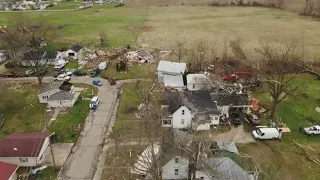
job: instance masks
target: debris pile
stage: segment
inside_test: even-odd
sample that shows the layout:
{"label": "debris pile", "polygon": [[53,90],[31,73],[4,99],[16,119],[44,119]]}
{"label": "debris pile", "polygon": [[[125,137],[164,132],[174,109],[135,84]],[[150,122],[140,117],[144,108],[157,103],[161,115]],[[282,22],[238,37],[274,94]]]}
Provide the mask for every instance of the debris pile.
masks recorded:
{"label": "debris pile", "polygon": [[142,51],[128,51],[123,57],[123,59],[120,56],[119,60],[125,60],[126,61],[132,63],[147,64],[151,64],[155,62],[154,57],[151,53],[149,53]]}
{"label": "debris pile", "polygon": [[259,100],[253,97],[253,92],[249,91],[247,93],[250,99],[250,102],[251,108],[254,112],[265,113],[266,111],[266,109],[262,108],[259,104]]}
{"label": "debris pile", "polygon": [[[98,66],[99,64],[99,63],[108,61],[108,53],[105,52],[101,50],[97,50],[99,51],[92,51],[87,54],[84,59],[85,59],[85,62],[81,63],[82,64],[87,68],[93,68]],[[80,62],[79,63],[80,65]]]}

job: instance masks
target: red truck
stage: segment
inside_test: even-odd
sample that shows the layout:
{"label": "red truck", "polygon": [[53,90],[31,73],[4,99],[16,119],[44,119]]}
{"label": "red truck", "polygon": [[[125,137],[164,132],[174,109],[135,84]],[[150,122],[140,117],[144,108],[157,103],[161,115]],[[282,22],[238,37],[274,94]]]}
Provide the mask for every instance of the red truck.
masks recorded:
{"label": "red truck", "polygon": [[248,79],[253,77],[256,75],[252,72],[233,72],[233,73],[225,75],[222,78],[222,80],[227,81],[234,81],[238,79]]}

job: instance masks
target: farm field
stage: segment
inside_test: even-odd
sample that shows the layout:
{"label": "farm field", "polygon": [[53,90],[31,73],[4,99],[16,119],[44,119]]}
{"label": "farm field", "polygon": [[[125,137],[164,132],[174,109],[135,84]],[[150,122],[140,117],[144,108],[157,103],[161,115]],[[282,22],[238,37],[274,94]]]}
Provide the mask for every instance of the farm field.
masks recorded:
{"label": "farm field", "polygon": [[294,41],[301,45],[303,42],[309,58],[320,57],[319,43],[320,39],[320,23],[314,19],[307,17],[302,17],[292,13],[273,9],[245,7],[191,7],[184,6],[182,7],[165,7],[150,8],[148,16],[147,26],[152,26],[152,31],[143,32],[139,39],[139,44],[150,48],[169,49],[176,40],[184,40],[191,46],[196,42],[201,41],[205,41],[209,44],[218,44],[218,52],[222,51],[224,42],[240,38],[242,42],[245,51],[249,56],[254,57],[255,53],[254,49],[260,46],[261,41],[276,42],[289,42]]}

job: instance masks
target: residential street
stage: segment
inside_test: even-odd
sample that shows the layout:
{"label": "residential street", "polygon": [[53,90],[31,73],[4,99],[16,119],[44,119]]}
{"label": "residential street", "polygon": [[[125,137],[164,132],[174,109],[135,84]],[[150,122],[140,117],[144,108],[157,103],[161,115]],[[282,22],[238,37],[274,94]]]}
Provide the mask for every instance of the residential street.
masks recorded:
{"label": "residential street", "polygon": [[[88,180],[93,178],[99,162],[99,157],[102,153],[102,149],[104,146],[104,142],[109,128],[113,127],[114,119],[111,124],[110,124],[116,104],[118,92],[123,83],[132,82],[135,80],[131,80],[117,81],[117,86],[111,86],[107,80],[100,78],[104,86],[98,87],[98,96],[100,99],[100,103],[96,111],[91,111],[87,117],[85,125],[83,130],[77,142],[72,150],[59,175],[58,180]],[[79,83],[92,84],[92,78],[88,76],[84,77],[72,77],[71,83]],[[37,82],[37,78],[33,77],[28,77],[26,78],[12,78],[0,79],[0,81],[11,81],[28,82]],[[46,77],[42,80],[45,82],[52,82],[53,78],[51,77]],[[104,161],[99,163],[103,165]]]}

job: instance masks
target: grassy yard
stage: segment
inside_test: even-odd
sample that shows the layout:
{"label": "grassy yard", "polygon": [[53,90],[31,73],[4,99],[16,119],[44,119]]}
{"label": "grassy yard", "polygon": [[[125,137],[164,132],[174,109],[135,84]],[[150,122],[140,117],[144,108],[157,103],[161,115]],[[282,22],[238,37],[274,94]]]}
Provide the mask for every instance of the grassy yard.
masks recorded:
{"label": "grassy yard", "polygon": [[139,8],[135,9],[129,8],[115,8],[111,6],[95,6],[95,7],[83,10],[82,10],[51,12],[29,12],[25,13],[21,12],[17,13],[2,13],[0,17],[0,25],[5,25],[10,28],[15,28],[14,20],[17,15],[30,17],[32,19],[38,18],[40,14],[47,20],[50,25],[57,25],[64,26],[64,28],[58,32],[58,36],[55,40],[56,42],[65,43],[70,43],[72,44],[79,43],[83,45],[88,45],[92,43],[98,45],[98,40],[99,34],[102,30],[108,34],[109,48],[121,46],[134,43],[138,37],[140,33],[131,31],[129,26],[135,25],[140,26],[145,23],[148,10]]}
{"label": "grassy yard", "polygon": [[58,10],[71,9],[75,9],[82,5],[83,5],[83,1],[66,1],[64,2],[59,2],[52,7],[47,8],[47,10]]}
{"label": "grassy yard", "polygon": [[1,83],[0,86],[1,97],[0,100],[0,115],[3,114],[3,119],[4,125],[0,129],[0,138],[13,132],[30,132],[39,131],[43,128],[47,118],[46,115],[45,104],[40,104],[37,95],[41,87],[36,84],[28,83],[11,83],[5,84]]}
{"label": "grassy yard", "polygon": [[117,72],[115,66],[115,65],[110,66],[103,74],[102,76],[105,78],[110,77],[115,77],[115,78],[120,80],[123,79],[144,78],[152,78],[155,74],[157,66],[157,64],[153,64],[151,65],[135,65],[129,68],[128,72]]}
{"label": "grassy yard", "polygon": [[320,23],[315,19],[308,17],[302,17],[294,13],[265,8],[241,7],[216,7],[200,6],[196,7],[190,6],[184,6],[182,7],[175,6],[171,7],[161,7],[151,8],[146,26],[151,26],[153,30],[143,32],[139,39],[138,43],[145,44],[151,48],[170,49],[177,39],[185,39],[189,47],[198,41],[204,41],[210,44],[217,43],[217,52],[221,53],[223,50],[223,42],[233,40],[240,37],[243,41],[244,50],[253,58],[255,54],[254,49],[260,46],[260,40],[267,40],[271,42],[280,42],[296,41],[301,42],[302,38],[310,59],[320,56],[320,50],[318,42],[320,41]]}
{"label": "grassy yard", "polygon": [[79,124],[83,125],[88,114],[89,110],[88,106],[90,101],[88,100],[78,100],[74,105],[72,108],[70,113],[65,115],[59,115],[56,120],[52,123],[49,129],[51,132],[55,132],[56,133],[58,137],[58,141],[61,142],[67,143],[76,142],[78,138],[81,131],[82,130],[75,130],[74,127],[75,126]]}
{"label": "grassy yard", "polygon": [[[300,76],[295,80],[295,84],[301,85],[301,88],[297,90],[296,94],[286,99],[277,106],[276,117],[282,119],[292,131],[290,135],[283,136],[282,141],[263,141],[250,144],[238,144],[238,147],[241,152],[255,157],[260,164],[261,162],[263,171],[262,176],[270,174],[276,174],[282,179],[309,180],[313,180],[320,176],[319,166],[306,157],[306,152],[310,153],[310,159],[320,158],[320,138],[316,136],[309,136],[303,133],[299,133],[299,127],[301,126],[308,127],[312,125],[312,122],[320,123],[320,114],[314,110],[315,108],[320,106],[319,98],[320,82],[309,76]],[[260,100],[261,104],[267,107],[271,102],[270,97],[265,93],[257,93],[256,97]],[[294,140],[306,147],[305,150],[300,149],[294,142]]]}
{"label": "grassy yard", "polygon": [[78,69],[79,67],[79,65],[77,61],[70,61],[65,67],[65,69]]}
{"label": "grassy yard", "polygon": [[[56,169],[56,170],[52,167],[47,167],[47,168],[41,171],[41,175],[38,177],[37,178],[37,179],[46,180],[55,180],[57,178],[60,168]],[[17,170],[17,174],[19,175],[24,174],[30,169],[21,167]]]}
{"label": "grassy yard", "polygon": [[81,97],[86,98],[91,98],[97,94],[98,92],[98,88],[96,86],[85,84],[74,83],[75,88],[76,87],[79,87],[84,88],[80,95]]}

